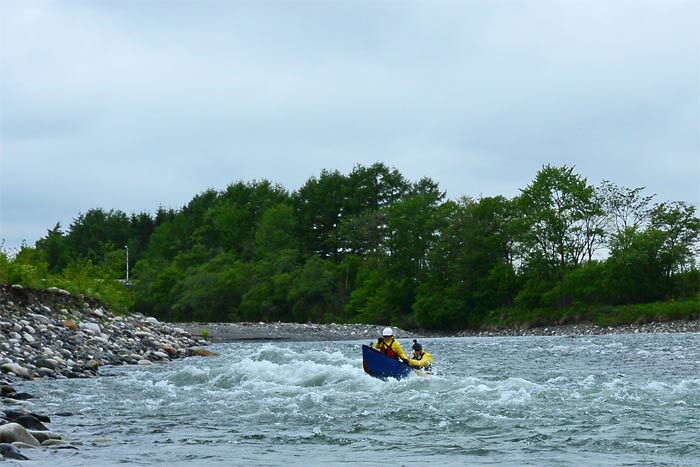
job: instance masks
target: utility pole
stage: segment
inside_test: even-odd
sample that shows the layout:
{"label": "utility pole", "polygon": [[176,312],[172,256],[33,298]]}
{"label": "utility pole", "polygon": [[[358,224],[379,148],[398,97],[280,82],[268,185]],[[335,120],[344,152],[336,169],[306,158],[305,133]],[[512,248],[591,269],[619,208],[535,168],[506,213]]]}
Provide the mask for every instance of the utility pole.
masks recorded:
{"label": "utility pole", "polygon": [[126,281],[128,284],[129,278],[129,252],[128,245],[125,245],[126,253]]}

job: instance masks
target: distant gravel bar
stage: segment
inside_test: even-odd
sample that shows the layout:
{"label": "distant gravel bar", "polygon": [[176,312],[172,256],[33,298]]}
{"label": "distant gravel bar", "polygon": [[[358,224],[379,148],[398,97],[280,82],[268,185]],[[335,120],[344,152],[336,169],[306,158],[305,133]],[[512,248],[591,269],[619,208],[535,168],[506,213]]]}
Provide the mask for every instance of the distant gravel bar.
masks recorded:
{"label": "distant gravel bar", "polygon": [[[385,326],[377,325],[351,324],[307,324],[274,322],[270,323],[260,323],[243,322],[241,323],[177,323],[177,326],[188,332],[193,336],[202,336],[206,334],[206,340],[213,342],[227,342],[253,340],[274,341],[330,341],[368,339],[373,340],[380,336]],[[420,337],[421,334],[403,330],[393,326],[395,337],[400,338],[407,338]]]}
{"label": "distant gravel bar", "polygon": [[451,335],[456,336],[468,336],[491,337],[514,336],[573,336],[619,334],[658,333],[700,333],[700,320],[693,320],[689,321],[679,320],[680,321],[656,322],[641,324],[632,324],[617,326],[599,326],[594,324],[586,323],[552,326],[535,327],[527,329],[504,329],[484,331],[461,331]]}
{"label": "distant gravel bar", "polygon": [[[176,323],[193,336],[201,336],[205,333],[210,342],[228,342],[252,340],[312,341],[331,340],[329,341],[372,339],[380,336],[384,326],[357,324],[305,324],[276,322],[270,323]],[[492,337],[515,336],[573,336],[615,334],[656,333],[700,333],[700,320],[678,321],[616,326],[599,326],[587,323],[570,325],[535,327],[527,329],[508,329],[477,331],[440,332],[420,330],[411,331],[393,327],[396,339],[403,339],[423,337]]]}

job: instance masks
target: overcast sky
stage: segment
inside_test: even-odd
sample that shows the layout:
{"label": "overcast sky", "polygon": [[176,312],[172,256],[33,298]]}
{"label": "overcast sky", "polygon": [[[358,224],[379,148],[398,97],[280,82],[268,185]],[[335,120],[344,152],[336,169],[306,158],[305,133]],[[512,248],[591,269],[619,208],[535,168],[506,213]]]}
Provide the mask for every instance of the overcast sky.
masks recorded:
{"label": "overcast sky", "polygon": [[222,190],[231,183],[267,179],[293,191],[326,168],[348,174],[354,166],[383,162],[414,182],[426,175],[439,183],[450,198],[502,195],[512,198],[530,183],[543,164],[571,165],[593,185],[607,179],[624,187],[643,187],[659,201],[686,201],[698,207],[700,199],[700,0],[651,0],[279,1],[101,0],[78,1],[0,0],[0,237],[6,249],[18,247],[24,240],[31,246],[59,221],[65,230],[76,216],[92,208],[154,213],[159,206],[178,209],[207,188]]}

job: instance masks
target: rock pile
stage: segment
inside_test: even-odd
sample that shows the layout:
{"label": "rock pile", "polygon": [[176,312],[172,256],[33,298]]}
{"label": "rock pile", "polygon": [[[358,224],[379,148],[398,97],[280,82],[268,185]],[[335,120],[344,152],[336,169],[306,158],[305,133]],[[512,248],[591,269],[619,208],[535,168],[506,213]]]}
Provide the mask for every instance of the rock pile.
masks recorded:
{"label": "rock pile", "polygon": [[[141,315],[117,316],[107,311],[99,301],[88,297],[76,297],[64,290],[54,289],[43,291],[0,284],[0,397],[7,404],[24,403],[35,396],[16,390],[14,383],[23,379],[52,378],[83,378],[97,376],[102,365],[150,364],[193,355],[205,355],[211,353],[194,347],[209,343],[202,339],[195,339],[184,330]],[[0,410],[0,460],[9,459],[28,460],[20,449],[43,446],[76,449],[60,435],[49,430],[44,423],[50,423],[49,417],[26,410],[5,409]]]}
{"label": "rock pile", "polygon": [[56,289],[40,291],[19,286],[0,285],[0,368],[3,373],[25,379],[48,377],[53,378],[78,378],[95,376],[102,365],[147,364],[199,354],[193,347],[206,344],[204,340],[198,340],[182,329],[160,322],[154,318],[136,314],[125,316],[117,316],[107,311],[101,303],[94,299],[73,296],[64,290]]}
{"label": "rock pile", "polygon": [[[6,408],[0,410],[0,461],[7,459],[30,460],[20,449],[47,447],[58,449],[79,449],[68,441],[60,434],[49,429],[46,425],[51,423],[51,419],[46,415],[33,412],[24,407],[17,409]],[[34,397],[28,394],[18,392],[14,387],[1,380],[2,384],[0,388],[5,402],[11,401],[16,404],[18,400],[33,399]],[[56,416],[68,416],[73,415],[65,412],[58,412]]]}
{"label": "rock pile", "polygon": [[0,454],[5,458],[28,460],[29,458],[22,453],[20,449],[46,446],[75,449],[70,443],[66,442],[60,434],[51,431],[44,424],[52,422],[48,416],[37,414],[25,409],[19,410],[6,409],[0,412]]}

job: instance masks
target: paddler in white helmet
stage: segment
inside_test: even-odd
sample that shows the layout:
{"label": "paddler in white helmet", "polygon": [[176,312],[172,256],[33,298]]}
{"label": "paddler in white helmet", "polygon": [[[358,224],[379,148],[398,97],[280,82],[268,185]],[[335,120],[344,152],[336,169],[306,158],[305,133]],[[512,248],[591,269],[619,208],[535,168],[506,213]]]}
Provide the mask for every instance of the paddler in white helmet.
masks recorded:
{"label": "paddler in white helmet", "polygon": [[385,327],[381,336],[374,345],[374,348],[394,359],[400,359],[405,362],[409,360],[409,359],[399,343],[393,338],[393,329],[390,327]]}

